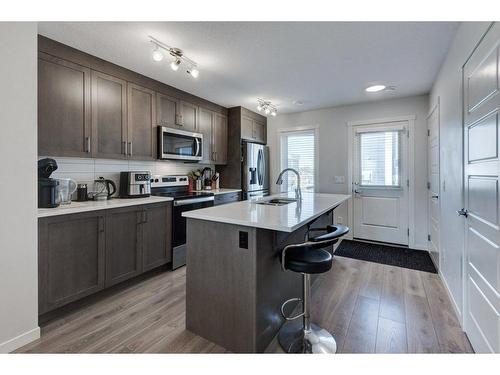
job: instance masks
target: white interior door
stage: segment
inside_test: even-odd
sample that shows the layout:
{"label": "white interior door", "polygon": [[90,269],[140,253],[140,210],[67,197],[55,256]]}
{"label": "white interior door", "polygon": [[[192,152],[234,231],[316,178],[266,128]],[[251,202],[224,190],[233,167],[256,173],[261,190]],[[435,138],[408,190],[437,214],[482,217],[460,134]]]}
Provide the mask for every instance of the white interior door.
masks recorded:
{"label": "white interior door", "polygon": [[354,151],[352,176],[353,184],[353,238],[390,243],[408,245],[408,179],[407,175],[408,145],[407,128],[408,122],[404,121],[368,126],[353,126]]}
{"label": "white interior door", "polygon": [[476,352],[500,352],[500,266],[499,177],[500,173],[499,152],[499,116],[500,100],[499,83],[500,25],[497,23],[491,28],[463,67],[464,115],[464,193],[466,229],[465,240],[465,315],[464,320],[466,332]]}
{"label": "white interior door", "polygon": [[428,161],[428,231],[428,248],[435,265],[439,268],[439,252],[440,230],[440,222],[439,218],[440,212],[439,194],[440,196],[439,143],[439,101],[432,110],[427,119],[428,141],[427,145]]}

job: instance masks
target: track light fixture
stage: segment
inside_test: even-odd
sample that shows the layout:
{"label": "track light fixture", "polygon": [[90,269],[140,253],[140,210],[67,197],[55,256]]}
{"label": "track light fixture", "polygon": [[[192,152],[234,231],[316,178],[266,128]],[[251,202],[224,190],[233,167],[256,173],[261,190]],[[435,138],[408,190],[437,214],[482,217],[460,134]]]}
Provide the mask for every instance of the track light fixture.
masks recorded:
{"label": "track light fixture", "polygon": [[170,55],[173,59],[170,64],[170,66],[173,71],[177,71],[181,65],[186,66],[186,73],[190,75],[194,78],[197,78],[199,75],[199,71],[197,67],[197,63],[185,56],[182,50],[178,48],[168,46],[154,37],[149,36],[150,42],[154,45],[152,55],[153,60],[159,62],[163,60],[165,54]]}
{"label": "track light fixture", "polygon": [[259,98],[257,100],[258,102],[257,109],[259,112],[264,111],[265,114],[273,116],[273,117],[277,115],[277,109],[275,105],[274,105],[269,101]]}

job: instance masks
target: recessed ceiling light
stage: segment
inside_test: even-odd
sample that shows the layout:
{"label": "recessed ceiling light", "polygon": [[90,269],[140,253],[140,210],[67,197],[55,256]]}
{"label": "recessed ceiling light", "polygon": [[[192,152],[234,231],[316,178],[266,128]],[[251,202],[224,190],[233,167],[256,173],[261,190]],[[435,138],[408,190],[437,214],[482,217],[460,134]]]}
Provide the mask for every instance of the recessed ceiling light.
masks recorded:
{"label": "recessed ceiling light", "polygon": [[294,105],[300,106],[304,104],[303,102],[299,100],[296,100],[294,101],[293,102]]}
{"label": "recessed ceiling light", "polygon": [[365,89],[366,92],[378,92],[383,90],[387,87],[384,85],[372,85],[374,86],[370,86]]}

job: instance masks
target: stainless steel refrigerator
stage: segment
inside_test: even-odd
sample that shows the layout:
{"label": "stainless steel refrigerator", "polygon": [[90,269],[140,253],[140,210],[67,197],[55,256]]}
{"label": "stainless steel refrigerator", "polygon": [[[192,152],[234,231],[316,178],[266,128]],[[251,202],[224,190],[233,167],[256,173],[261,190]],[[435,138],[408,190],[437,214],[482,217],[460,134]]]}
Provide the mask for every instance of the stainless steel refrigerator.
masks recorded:
{"label": "stainless steel refrigerator", "polygon": [[243,142],[242,147],[242,181],[243,199],[248,199],[266,196],[269,195],[269,147],[261,144],[247,142]]}

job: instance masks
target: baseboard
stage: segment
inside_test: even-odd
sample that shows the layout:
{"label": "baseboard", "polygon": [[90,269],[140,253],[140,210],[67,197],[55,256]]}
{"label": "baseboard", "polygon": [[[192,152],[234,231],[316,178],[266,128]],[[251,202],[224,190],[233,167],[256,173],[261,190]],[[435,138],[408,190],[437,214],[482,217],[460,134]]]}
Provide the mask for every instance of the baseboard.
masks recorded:
{"label": "baseboard", "polygon": [[419,250],[428,251],[428,247],[424,245],[414,244],[410,246],[408,246],[412,249]]}
{"label": "baseboard", "polygon": [[438,269],[438,274],[452,303],[452,306],[457,317],[462,331],[464,331],[463,322],[463,317],[461,312],[453,296],[445,278],[442,273],[440,269]]}
{"label": "baseboard", "polygon": [[9,353],[35,340],[40,338],[40,329],[41,328],[37,327],[20,335],[2,343],[0,343],[0,353]]}

